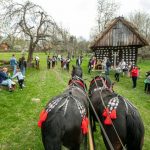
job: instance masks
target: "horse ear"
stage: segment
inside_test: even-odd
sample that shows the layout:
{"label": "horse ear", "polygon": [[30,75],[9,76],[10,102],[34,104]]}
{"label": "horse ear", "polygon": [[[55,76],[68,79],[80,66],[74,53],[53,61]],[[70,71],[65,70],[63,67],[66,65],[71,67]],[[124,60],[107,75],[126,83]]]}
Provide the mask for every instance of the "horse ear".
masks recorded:
{"label": "horse ear", "polygon": [[72,65],[72,68],[75,69],[75,67],[76,66]]}

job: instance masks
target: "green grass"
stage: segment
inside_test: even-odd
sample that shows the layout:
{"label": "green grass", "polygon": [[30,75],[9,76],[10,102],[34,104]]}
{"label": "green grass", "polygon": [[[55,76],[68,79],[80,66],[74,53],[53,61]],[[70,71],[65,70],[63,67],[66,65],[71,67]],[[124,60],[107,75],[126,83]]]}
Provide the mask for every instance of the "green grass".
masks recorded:
{"label": "green grass", "polygon": [[[26,87],[22,91],[17,87],[16,91],[11,93],[4,90],[0,91],[0,150],[43,150],[43,145],[42,145],[40,128],[37,127],[37,122],[39,118],[39,114],[42,109],[46,104],[52,97],[57,95],[64,91],[67,87],[67,84],[71,76],[71,72],[68,72],[61,70],[59,61],[56,68],[52,70],[46,70],[46,55],[40,52],[40,71],[33,68],[28,68],[26,74],[25,83]],[[137,107],[142,117],[144,123],[145,129],[145,138],[143,150],[150,150],[150,126],[149,128],[150,120],[150,95],[145,94],[143,88],[144,90],[144,83],[143,83],[145,76],[145,72],[150,69],[150,61],[142,61],[138,64],[141,69],[140,72],[140,77],[137,82],[137,89],[135,90],[132,89],[132,85],[131,78],[127,77],[121,77],[119,83],[116,83],[114,87],[115,91],[128,99]],[[92,75],[87,74],[87,66],[88,58],[85,58],[83,62],[82,66],[84,74],[83,78],[86,79],[87,86],[92,77],[93,77],[100,72],[92,72]],[[95,134],[96,140],[97,149],[105,150],[105,148],[102,139],[99,135],[100,135],[99,131]],[[0,59],[4,59],[9,60],[12,54],[10,53],[0,53]],[[37,103],[32,101],[32,98],[39,98],[41,102]],[[112,71],[110,76],[112,80],[114,80],[113,73]],[[16,57],[19,58],[22,54],[16,53]],[[75,59],[70,63],[75,65]]]}

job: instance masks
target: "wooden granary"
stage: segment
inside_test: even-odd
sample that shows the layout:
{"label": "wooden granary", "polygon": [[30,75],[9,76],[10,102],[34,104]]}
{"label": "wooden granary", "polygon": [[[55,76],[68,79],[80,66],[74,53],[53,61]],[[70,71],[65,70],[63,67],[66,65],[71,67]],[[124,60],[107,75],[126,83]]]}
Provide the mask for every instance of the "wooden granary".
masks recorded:
{"label": "wooden granary", "polygon": [[118,18],[113,19],[107,26],[103,32],[91,43],[90,48],[94,51],[96,59],[98,59],[103,60],[105,56],[106,57],[109,58],[113,65],[116,66],[123,58],[127,64],[130,62],[131,62],[136,65],[137,61],[138,48],[148,45],[148,43],[145,38],[141,35],[139,33],[137,29],[133,24],[122,17],[118,17]]}

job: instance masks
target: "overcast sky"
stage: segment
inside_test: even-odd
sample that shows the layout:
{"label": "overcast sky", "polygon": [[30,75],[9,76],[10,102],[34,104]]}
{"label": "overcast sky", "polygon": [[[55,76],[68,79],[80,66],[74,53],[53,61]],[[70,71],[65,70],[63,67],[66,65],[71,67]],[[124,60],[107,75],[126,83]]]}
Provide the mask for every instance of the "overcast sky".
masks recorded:
{"label": "overcast sky", "polygon": [[[57,23],[61,23],[64,27],[68,29],[72,35],[74,35],[78,37],[81,36],[87,39],[89,39],[89,37],[91,29],[95,24],[96,13],[97,5],[97,0],[30,0],[33,2],[41,6],[48,14],[52,16]],[[129,12],[133,12],[136,10],[142,10],[146,12],[150,13],[150,0],[115,0],[120,3],[121,7],[118,15],[123,16],[121,15],[126,16]]]}

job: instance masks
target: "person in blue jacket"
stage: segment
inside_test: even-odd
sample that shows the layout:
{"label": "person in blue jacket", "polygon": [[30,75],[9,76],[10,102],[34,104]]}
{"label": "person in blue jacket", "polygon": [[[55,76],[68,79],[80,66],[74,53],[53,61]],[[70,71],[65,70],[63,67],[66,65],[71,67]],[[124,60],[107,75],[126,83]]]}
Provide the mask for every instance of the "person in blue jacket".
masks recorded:
{"label": "person in blue jacket", "polygon": [[12,85],[16,84],[9,78],[8,72],[7,74],[8,70],[8,68],[5,68],[5,66],[2,70],[1,72],[0,70],[0,84],[6,86],[8,86],[9,90],[9,91],[13,91]]}
{"label": "person in blue jacket", "polygon": [[17,66],[17,61],[14,54],[13,54],[10,60],[10,64],[13,70],[13,76],[16,72]]}

